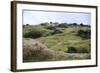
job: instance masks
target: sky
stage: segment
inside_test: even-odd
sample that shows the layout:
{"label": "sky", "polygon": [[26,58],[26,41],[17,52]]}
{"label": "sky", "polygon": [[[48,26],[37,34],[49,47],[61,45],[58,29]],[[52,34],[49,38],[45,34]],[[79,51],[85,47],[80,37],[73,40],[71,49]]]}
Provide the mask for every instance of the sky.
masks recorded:
{"label": "sky", "polygon": [[23,13],[23,24],[27,24],[34,25],[41,23],[47,22],[51,22],[66,23],[78,23],[78,24],[82,23],[88,25],[92,24],[91,23],[91,13],[87,13],[77,12],[79,13],[73,12],[61,12],[47,11],[36,11],[28,10],[24,10]]}

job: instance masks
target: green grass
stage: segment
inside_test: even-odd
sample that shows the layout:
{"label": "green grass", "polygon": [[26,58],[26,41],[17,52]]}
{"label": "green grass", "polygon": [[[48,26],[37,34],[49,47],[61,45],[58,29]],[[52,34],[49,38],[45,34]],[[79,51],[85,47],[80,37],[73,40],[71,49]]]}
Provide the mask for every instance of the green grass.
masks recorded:
{"label": "green grass", "polygon": [[[30,26],[25,26],[23,29],[23,35],[25,35],[25,34],[30,32],[31,31],[36,30],[42,33],[42,37],[36,38],[37,39],[31,38],[32,39],[28,38],[24,38],[24,49],[23,47],[24,51],[23,50],[24,54],[24,62],[29,62],[44,61],[49,61],[64,60],[73,60],[82,59],[80,60],[85,59],[90,59],[91,57],[90,52],[91,54],[91,42],[90,44],[91,40],[89,39],[85,39],[79,36],[77,36],[78,31],[81,30],[85,30],[90,29],[90,27],[74,26],[69,26],[66,28],[59,28],[60,31],[62,31],[62,33],[53,34],[51,33],[55,31],[53,30],[52,30],[45,28],[48,26],[36,25],[28,25]],[[48,48],[45,48],[47,51],[46,50],[44,55],[44,51],[36,50],[39,48],[35,49],[33,48],[37,48],[31,45],[35,42],[37,42],[37,41],[41,43],[42,45],[43,47],[43,45],[47,47]],[[69,47],[74,47],[77,52],[75,53],[68,53]],[[30,50],[28,49],[32,49],[31,53],[26,53]],[[34,39],[36,41],[31,41]]]}
{"label": "green grass", "polygon": [[78,48],[85,48],[90,49],[90,39],[87,39],[85,40],[78,36],[76,36],[77,31],[81,29],[85,29],[86,28],[81,28],[75,27],[71,28],[73,27],[68,27],[70,28],[66,28],[65,31],[64,29],[62,34],[58,34],[45,37],[42,37],[38,38],[38,41],[42,42],[44,44],[49,48],[55,50],[66,51],[69,46],[72,46]]}
{"label": "green grass", "polygon": [[[43,44],[42,44],[36,40],[28,38],[24,38],[24,39],[23,43],[24,41],[23,49],[23,62],[32,62],[47,61],[53,61],[68,60],[77,60],[90,59],[90,53],[66,53],[62,51],[57,51],[59,50],[56,51],[48,48]],[[37,42],[38,46],[35,45]],[[40,47],[42,48],[37,48]]]}

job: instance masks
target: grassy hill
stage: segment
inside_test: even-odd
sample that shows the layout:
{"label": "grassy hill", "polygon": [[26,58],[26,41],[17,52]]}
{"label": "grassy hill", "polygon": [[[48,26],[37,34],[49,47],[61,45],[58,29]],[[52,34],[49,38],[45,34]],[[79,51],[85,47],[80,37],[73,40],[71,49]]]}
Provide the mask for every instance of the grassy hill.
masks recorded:
{"label": "grassy hill", "polygon": [[[56,25],[54,24],[46,24],[48,23],[44,24],[43,23],[36,25],[23,25],[23,34],[24,42],[23,46],[24,44],[23,53],[24,51],[23,57],[23,61],[25,62],[29,62],[44,61],[48,61],[65,60],[70,60],[85,59],[89,59],[91,58],[90,54],[91,50],[91,45],[90,41],[91,43],[90,37],[91,39],[91,32],[90,25],[83,25],[69,24],[65,24],[65,23]],[[39,45],[35,45],[34,47],[34,43]],[[33,47],[32,45],[33,43]],[[31,52],[30,50],[31,48]],[[45,50],[47,51],[44,51]]]}

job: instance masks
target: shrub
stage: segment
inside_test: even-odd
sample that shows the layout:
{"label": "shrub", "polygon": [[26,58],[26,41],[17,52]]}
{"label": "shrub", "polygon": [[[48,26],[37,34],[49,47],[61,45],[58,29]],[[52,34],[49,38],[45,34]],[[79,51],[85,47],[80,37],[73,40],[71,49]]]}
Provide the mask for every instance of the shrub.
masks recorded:
{"label": "shrub", "polygon": [[84,48],[72,47],[68,47],[68,50],[65,52],[70,53],[90,53],[90,49],[88,48]]}
{"label": "shrub", "polygon": [[49,23],[42,23],[39,25],[45,26]]}
{"label": "shrub", "polygon": [[51,25],[50,26],[46,26],[46,29],[52,30],[56,29],[56,27]]}
{"label": "shrub", "polygon": [[68,48],[67,52],[70,53],[77,53],[77,51],[75,47],[68,47]]}
{"label": "shrub", "polygon": [[61,30],[56,28],[52,33],[52,35],[56,34],[63,33]]}
{"label": "shrub", "polygon": [[54,24],[54,26],[60,25],[58,24],[60,23],[56,22],[52,24]]}
{"label": "shrub", "polygon": [[26,26],[29,26],[29,24],[26,24]]}
{"label": "shrub", "polygon": [[26,25],[23,25],[23,27],[24,29]]}
{"label": "shrub", "polygon": [[24,35],[25,38],[38,38],[42,36],[42,33],[40,31],[36,30],[33,30],[29,32]]}
{"label": "shrub", "polygon": [[77,34],[79,36],[83,38],[87,39],[91,38],[91,30],[79,30]]}
{"label": "shrub", "polygon": [[75,26],[79,25],[76,23],[71,24],[74,26]]}
{"label": "shrub", "polygon": [[53,22],[50,22],[51,25]]}
{"label": "shrub", "polygon": [[61,23],[63,24],[59,24],[58,27],[64,28],[68,28],[68,25],[65,23]]}
{"label": "shrub", "polygon": [[82,24],[81,22],[80,26],[84,26],[83,22]]}
{"label": "shrub", "polygon": [[69,23],[68,26],[80,26],[76,23]]}

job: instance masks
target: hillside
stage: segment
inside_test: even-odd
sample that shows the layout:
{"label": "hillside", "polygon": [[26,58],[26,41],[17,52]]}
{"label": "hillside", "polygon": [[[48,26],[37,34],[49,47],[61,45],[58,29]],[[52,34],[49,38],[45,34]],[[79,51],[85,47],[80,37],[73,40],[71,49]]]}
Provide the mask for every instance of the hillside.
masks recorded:
{"label": "hillside", "polygon": [[91,42],[90,38],[91,34],[90,31],[91,33],[90,25],[86,25],[80,24],[82,25],[72,24],[64,24],[66,23],[61,24],[57,25],[59,24],[50,24],[44,23],[46,24],[40,23],[42,24],[34,25],[23,25],[23,32],[24,42],[23,46],[24,44],[23,53],[24,51],[23,57],[23,61],[26,62],[30,62],[43,61],[47,61],[64,60],[69,60],[86,59],[90,59],[91,45],[90,41]]}

